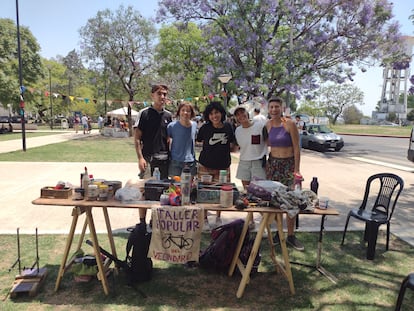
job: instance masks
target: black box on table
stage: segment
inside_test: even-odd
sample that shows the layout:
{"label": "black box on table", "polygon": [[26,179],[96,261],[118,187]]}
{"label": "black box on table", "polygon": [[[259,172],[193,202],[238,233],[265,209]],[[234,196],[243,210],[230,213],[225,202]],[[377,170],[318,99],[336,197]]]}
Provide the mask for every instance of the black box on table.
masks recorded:
{"label": "black box on table", "polygon": [[171,179],[161,180],[156,180],[150,179],[145,182],[144,190],[144,194],[145,200],[155,201],[159,201],[162,193],[169,188],[171,184],[179,185],[180,184]]}

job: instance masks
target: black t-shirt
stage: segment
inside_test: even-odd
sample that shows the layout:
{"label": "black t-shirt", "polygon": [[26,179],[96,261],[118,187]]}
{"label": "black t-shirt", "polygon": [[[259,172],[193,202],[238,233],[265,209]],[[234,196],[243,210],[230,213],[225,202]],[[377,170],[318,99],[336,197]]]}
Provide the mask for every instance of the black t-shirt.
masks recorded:
{"label": "black t-shirt", "polygon": [[152,107],[145,108],[140,111],[136,125],[140,129],[142,133],[141,140],[143,144],[142,152],[144,157],[153,155],[161,151],[168,152],[167,133],[167,125],[172,121],[172,117],[170,112],[166,110],[159,112]]}
{"label": "black t-shirt", "polygon": [[234,143],[235,139],[233,127],[229,123],[225,122],[223,128],[214,128],[210,122],[203,125],[199,130],[197,137],[197,141],[203,142],[202,150],[200,154],[199,161],[202,165],[208,168],[215,169],[226,169],[230,166],[231,162],[230,147],[230,143]]}

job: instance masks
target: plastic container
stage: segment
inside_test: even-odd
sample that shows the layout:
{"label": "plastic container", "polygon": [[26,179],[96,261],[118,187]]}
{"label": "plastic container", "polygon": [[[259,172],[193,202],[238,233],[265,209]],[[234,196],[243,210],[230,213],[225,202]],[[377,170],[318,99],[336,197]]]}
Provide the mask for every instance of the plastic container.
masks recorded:
{"label": "plastic container", "polygon": [[189,205],[190,203],[191,183],[191,172],[189,167],[185,166],[182,172],[180,181],[181,189],[181,205]]}
{"label": "plastic container", "polygon": [[233,204],[233,190],[232,185],[224,185],[221,187],[220,194],[220,205],[227,208],[232,206]]}
{"label": "plastic container", "polygon": [[97,185],[93,184],[89,184],[87,188],[87,195],[85,195],[86,200],[89,201],[93,201],[97,200],[99,194],[99,190]]}
{"label": "plastic container", "polygon": [[220,170],[219,173],[219,183],[225,183],[229,182],[227,180],[227,170]]}
{"label": "plastic container", "polygon": [[157,167],[155,167],[153,172],[153,176],[155,180],[159,180],[161,179],[160,174],[159,168]]}
{"label": "plastic container", "polygon": [[108,199],[109,189],[108,185],[103,184],[99,184],[98,187],[99,191],[98,198],[99,201],[107,201]]}

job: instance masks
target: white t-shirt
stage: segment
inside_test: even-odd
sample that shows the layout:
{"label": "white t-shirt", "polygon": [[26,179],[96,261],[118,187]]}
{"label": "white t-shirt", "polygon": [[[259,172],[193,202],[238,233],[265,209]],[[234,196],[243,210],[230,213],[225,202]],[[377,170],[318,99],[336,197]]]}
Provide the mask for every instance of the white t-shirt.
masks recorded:
{"label": "white t-shirt", "polygon": [[263,124],[264,125],[266,123],[267,119],[263,114],[260,114],[256,115],[251,119],[255,122],[259,122]]}
{"label": "white t-shirt", "polygon": [[303,134],[303,129],[305,124],[304,121],[300,120],[295,122],[296,124],[296,126],[298,130],[299,134]]}
{"label": "white t-shirt", "polygon": [[235,135],[237,143],[240,147],[240,160],[245,161],[249,161],[262,159],[267,153],[267,145],[264,140],[262,132],[264,124],[254,121],[251,126],[247,128],[243,128],[241,125],[237,127],[235,131]]}

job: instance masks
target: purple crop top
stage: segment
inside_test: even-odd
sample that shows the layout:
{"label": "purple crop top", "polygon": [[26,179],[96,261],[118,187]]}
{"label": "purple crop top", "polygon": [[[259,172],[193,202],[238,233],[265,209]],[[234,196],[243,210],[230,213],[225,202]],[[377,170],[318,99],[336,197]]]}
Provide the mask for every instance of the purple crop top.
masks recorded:
{"label": "purple crop top", "polygon": [[270,131],[268,135],[268,142],[271,147],[289,147],[293,146],[290,134],[287,132],[283,126],[279,126],[281,127],[271,127]]}

